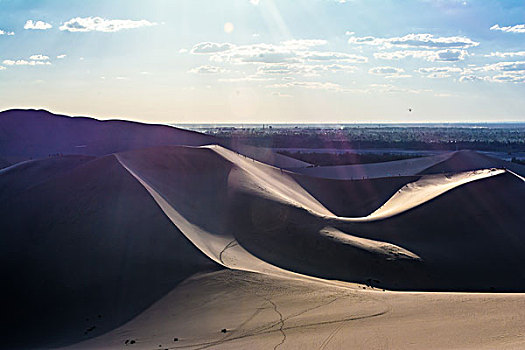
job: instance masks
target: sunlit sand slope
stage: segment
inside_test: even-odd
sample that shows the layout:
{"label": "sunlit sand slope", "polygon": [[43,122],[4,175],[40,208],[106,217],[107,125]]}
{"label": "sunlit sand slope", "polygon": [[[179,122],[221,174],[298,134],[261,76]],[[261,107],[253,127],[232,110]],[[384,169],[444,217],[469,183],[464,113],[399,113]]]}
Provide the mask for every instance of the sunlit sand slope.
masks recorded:
{"label": "sunlit sand slope", "polygon": [[187,280],[134,320],[108,334],[73,346],[68,349],[307,349],[518,349],[525,347],[523,325],[525,321],[525,294],[419,293],[400,293],[367,289],[358,289],[354,286],[337,287],[315,282],[280,278],[241,271],[224,270],[219,272],[198,275]]}

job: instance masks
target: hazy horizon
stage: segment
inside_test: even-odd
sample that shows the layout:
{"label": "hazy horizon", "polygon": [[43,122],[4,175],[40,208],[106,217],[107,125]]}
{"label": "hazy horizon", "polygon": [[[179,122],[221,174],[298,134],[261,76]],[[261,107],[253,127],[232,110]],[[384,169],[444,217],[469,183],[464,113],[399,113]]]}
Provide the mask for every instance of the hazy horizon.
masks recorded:
{"label": "hazy horizon", "polygon": [[44,108],[55,113],[173,124],[218,123],[358,123],[525,122],[525,28],[523,23],[525,4],[519,1],[495,1],[419,0],[405,1],[314,0],[298,3],[272,0],[188,1],[123,1],[61,2],[54,0],[43,2],[4,0],[0,2],[0,109],[21,108]]}

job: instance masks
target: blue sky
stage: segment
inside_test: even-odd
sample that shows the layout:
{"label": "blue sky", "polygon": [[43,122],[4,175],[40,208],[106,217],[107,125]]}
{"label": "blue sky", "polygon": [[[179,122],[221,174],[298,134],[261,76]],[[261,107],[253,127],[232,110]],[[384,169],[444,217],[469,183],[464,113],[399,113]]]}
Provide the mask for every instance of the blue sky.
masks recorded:
{"label": "blue sky", "polygon": [[415,0],[411,1],[335,0],[290,1],[266,0],[184,0],[46,1],[0,0],[0,108],[41,108],[72,115],[91,115],[102,119],[121,118],[151,122],[177,123],[238,122],[243,123],[316,122],[525,121],[525,5],[524,1]]}

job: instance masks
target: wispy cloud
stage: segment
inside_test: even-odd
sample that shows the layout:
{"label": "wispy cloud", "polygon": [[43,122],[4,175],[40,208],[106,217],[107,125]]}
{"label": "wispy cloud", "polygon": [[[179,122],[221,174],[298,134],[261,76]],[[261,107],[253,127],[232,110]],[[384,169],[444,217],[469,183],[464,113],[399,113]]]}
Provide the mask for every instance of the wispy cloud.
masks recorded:
{"label": "wispy cloud", "polygon": [[145,27],[154,26],[158,24],[147,20],[111,19],[106,19],[99,17],[77,17],[63,23],[59,28],[61,31],[78,32],[89,32],[93,31],[104,32],[115,32],[123,30]]}
{"label": "wispy cloud", "polygon": [[272,64],[283,63],[296,63],[308,61],[325,61],[353,63],[363,63],[368,61],[367,57],[348,53],[316,50],[311,50],[311,48],[326,45],[326,40],[295,40],[285,41],[278,44],[269,44],[263,43],[244,45],[236,45],[228,43],[219,43],[205,42],[197,44],[190,50],[194,54],[211,54],[210,59],[216,62],[228,62],[237,64],[250,63]]}
{"label": "wispy cloud", "polygon": [[24,29],[29,30],[44,30],[51,29],[53,26],[49,23],[47,23],[43,21],[37,20],[38,21],[31,20],[27,20],[24,26]]}
{"label": "wispy cloud", "polygon": [[454,49],[447,49],[443,50],[432,51],[428,50],[407,50],[387,52],[377,52],[373,54],[376,59],[389,60],[398,60],[403,59],[409,57],[416,58],[420,58],[431,62],[440,61],[444,62],[459,61],[464,60],[468,56],[468,52],[466,50]]}
{"label": "wispy cloud", "polygon": [[[234,45],[229,43],[219,43],[207,42],[203,42],[193,46],[192,50],[191,48],[191,53],[196,54],[207,54],[220,52],[227,51],[234,47]],[[181,49],[184,50],[186,49]]]}
{"label": "wispy cloud", "polygon": [[410,77],[410,75],[402,74],[405,72],[404,69],[400,68],[385,66],[381,67],[375,67],[370,69],[369,72],[371,74],[383,76],[386,78],[405,78]]}
{"label": "wispy cloud", "polygon": [[52,64],[48,61],[32,60],[26,60],[22,59],[18,60],[12,60],[8,59],[1,62],[5,65],[10,66],[31,66],[44,65],[48,65]]}
{"label": "wispy cloud", "polygon": [[463,69],[458,67],[430,67],[428,68],[421,68],[417,70],[419,73],[424,75],[428,78],[447,78],[452,76],[452,74],[459,74],[463,72]]}
{"label": "wispy cloud", "polygon": [[328,82],[322,82],[300,81],[292,81],[294,82],[289,82],[269,85],[266,87],[271,88],[289,88],[296,87],[310,89],[326,90],[343,91],[343,88],[339,84]]}
{"label": "wispy cloud", "polygon": [[336,64],[325,65],[315,64],[316,65],[300,63],[283,63],[279,64],[265,64],[258,67],[257,70],[257,75],[289,75],[293,74],[307,76],[318,76],[326,72],[347,72],[351,73],[358,69],[356,66],[352,66]]}
{"label": "wispy cloud", "polygon": [[29,57],[32,60],[49,60],[49,56],[47,56],[40,54],[35,54],[37,55],[33,55]]}
{"label": "wispy cloud", "polygon": [[501,58],[514,57],[525,57],[525,51],[520,51],[516,52],[492,52],[489,54],[484,56],[487,57],[497,57]]}
{"label": "wispy cloud", "polygon": [[189,71],[190,73],[201,74],[212,74],[223,73],[227,72],[227,70],[223,68],[215,66],[207,65],[206,65],[194,68]]}
{"label": "wispy cloud", "polygon": [[489,28],[491,29],[489,30],[506,32],[515,33],[525,33],[525,24],[519,24],[512,26],[504,26],[502,27],[498,24],[496,24]]}
{"label": "wispy cloud", "polygon": [[0,36],[3,35],[11,36],[15,35],[15,33],[11,31],[5,31],[1,29],[0,30]]}
{"label": "wispy cloud", "polygon": [[409,34],[401,37],[381,38],[370,36],[361,37],[351,36],[348,40],[348,44],[380,46],[387,48],[393,47],[410,48],[445,49],[443,48],[457,49],[461,49],[478,46],[480,42],[476,42],[468,38],[463,36],[437,37],[431,34],[425,33],[421,34]]}
{"label": "wispy cloud", "polygon": [[470,67],[464,69],[464,74],[460,79],[460,81],[478,81],[501,82],[525,83],[525,61],[513,61],[509,62],[499,62],[491,64],[487,64],[482,66]]}

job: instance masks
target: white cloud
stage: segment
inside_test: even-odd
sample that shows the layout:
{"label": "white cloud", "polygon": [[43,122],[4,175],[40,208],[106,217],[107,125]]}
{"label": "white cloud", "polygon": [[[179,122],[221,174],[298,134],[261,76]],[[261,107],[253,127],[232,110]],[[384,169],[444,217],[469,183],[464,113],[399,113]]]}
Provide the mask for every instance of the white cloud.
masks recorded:
{"label": "white cloud", "polygon": [[493,82],[502,82],[525,83],[525,61],[513,61],[509,62],[500,62],[477,67],[469,67],[464,70],[464,76],[460,77],[460,81],[474,81],[479,80]]}
{"label": "white cloud", "polygon": [[525,51],[520,51],[516,52],[491,52],[489,55],[485,55],[485,57],[497,57],[501,58],[514,57],[525,57]]}
{"label": "white cloud", "polygon": [[491,77],[491,81],[496,82],[504,82],[521,83],[525,83],[525,74],[520,74],[502,73],[504,74],[499,74]]}
{"label": "white cloud", "polygon": [[196,54],[207,54],[220,52],[227,51],[233,48],[234,46],[233,44],[227,43],[217,43],[207,42],[203,42],[193,46],[192,50],[191,48],[191,53]]}
{"label": "white cloud", "polygon": [[106,32],[116,32],[121,30],[152,26],[158,25],[156,23],[145,20],[121,20],[117,19],[111,20],[98,17],[77,17],[63,23],[59,28],[61,31],[78,32],[89,32],[93,31]]}
{"label": "white cloud", "polygon": [[459,61],[464,60],[467,55],[468,57],[468,53],[466,50],[450,49],[448,50],[441,50],[436,52],[436,56],[432,57],[429,61],[442,61],[446,62]]}
{"label": "white cloud", "polygon": [[318,65],[313,65],[301,63],[293,63],[289,64],[285,63],[281,63],[279,64],[268,64],[262,65],[257,68],[257,74],[260,75],[288,75],[293,74],[307,76],[318,76],[322,73],[327,72],[354,72],[358,67],[336,64],[326,65],[316,64]]}
{"label": "white cloud", "polygon": [[255,6],[259,5],[260,1],[261,0],[249,0],[251,4],[255,5]]}
{"label": "white cloud", "polygon": [[29,57],[32,60],[37,60],[42,61],[49,60],[49,56],[42,55],[40,54],[36,54],[38,55],[33,55]]}
{"label": "white cloud", "polygon": [[483,66],[480,70],[479,68],[478,70],[489,71],[511,71],[524,72],[525,74],[525,61],[514,61],[512,62],[500,62]]}
{"label": "white cloud", "polygon": [[366,63],[369,59],[366,57],[352,54],[337,52],[310,51],[305,52],[300,54],[301,57],[307,60],[316,61],[340,61],[356,63]]}
{"label": "white cloud", "polygon": [[309,48],[314,47],[322,46],[327,44],[327,40],[317,39],[301,39],[297,40],[290,40],[282,42],[282,46],[295,50],[304,50]]}
{"label": "white cloud", "polygon": [[58,59],[62,59],[66,57],[68,55],[64,54],[62,54],[55,57]]}
{"label": "white cloud", "polygon": [[269,44],[263,43],[244,45],[235,45],[228,43],[219,43],[205,42],[197,44],[192,48],[191,52],[195,54],[211,54],[210,60],[216,62],[229,62],[235,64],[255,63],[260,64],[299,63],[307,61],[341,62],[362,63],[367,62],[367,58],[363,56],[339,52],[321,51],[310,51],[310,48],[324,45],[328,42],[324,40],[317,40],[293,40],[281,42],[280,44]]}
{"label": "white cloud", "polygon": [[422,89],[412,89],[404,88],[389,84],[371,84],[369,88],[363,91],[368,93],[372,92],[377,93],[404,93],[419,94],[425,92],[432,92],[432,90]]}
{"label": "white cloud", "polygon": [[436,37],[431,34],[409,34],[402,37],[382,38],[377,38],[372,36],[360,37],[351,36],[347,42],[351,44],[364,45],[381,46],[387,48],[391,47],[412,48],[443,49],[445,48],[454,49],[461,49],[478,46],[480,42],[475,42],[469,38],[460,36],[442,37]]}
{"label": "white cloud", "polygon": [[15,33],[11,31],[12,32],[8,32],[0,29],[0,35],[4,35],[11,36],[15,35]]}
{"label": "white cloud", "polygon": [[185,48],[181,48],[178,52],[182,54],[185,53],[186,53],[189,51]]}
{"label": "white cloud", "polygon": [[252,81],[268,81],[275,80],[274,78],[266,77],[261,76],[256,74],[251,74],[253,75],[247,75],[242,77],[234,78],[224,78],[218,79],[218,81],[223,82],[227,82],[234,83]]}
{"label": "white cloud", "polygon": [[502,27],[498,25],[500,24],[496,24],[489,28],[491,29],[489,30],[506,32],[517,33],[525,33],[525,24],[520,24],[512,26],[506,26]]}
{"label": "white cloud", "polygon": [[424,74],[428,78],[446,78],[451,76],[453,74],[460,73],[464,72],[462,71],[464,70],[458,67],[431,67],[427,68],[421,68],[417,70],[420,74]]}
{"label": "white cloud", "polygon": [[0,71],[3,70],[5,70],[7,68],[3,66],[0,66]]}
{"label": "white cloud", "polygon": [[45,30],[49,29],[53,27],[50,23],[47,23],[43,21],[37,20],[39,21],[27,20],[24,26],[24,29],[29,30],[27,29],[34,30]]}
{"label": "white cloud", "polygon": [[383,76],[387,78],[406,78],[411,76],[409,75],[404,75],[404,69],[400,68],[385,66],[381,67],[376,67],[369,69],[369,74],[379,75]]}
{"label": "white cloud", "polygon": [[459,80],[460,82],[477,81],[485,80],[484,78],[476,75],[471,74],[467,75],[461,76]]}
{"label": "white cloud", "polygon": [[322,82],[300,81],[295,81],[291,82],[283,83],[269,85],[266,87],[273,88],[291,88],[296,87],[310,89],[328,90],[337,91],[343,91],[341,85],[335,83],[327,82]]}
{"label": "white cloud", "polygon": [[218,81],[229,82],[258,81],[273,80],[279,79],[283,81],[287,78],[292,78],[296,76],[311,77],[317,77],[327,73],[341,72],[350,73],[354,72],[357,68],[349,63],[363,63],[367,61],[366,57],[341,52],[321,51],[312,51],[311,48],[326,45],[326,40],[310,39],[306,40],[291,40],[282,42],[278,44],[270,44],[262,43],[242,45],[236,45],[229,43],[221,43],[205,42],[194,45],[190,52],[194,54],[207,54],[211,62],[216,62],[211,66],[205,66],[192,69],[192,73],[221,73],[225,71],[213,68],[217,65],[222,66],[226,64],[237,66],[236,70],[242,67],[242,77],[222,78]]}
{"label": "white cloud", "polygon": [[438,61],[442,61],[447,62],[464,60],[468,56],[468,52],[466,50],[452,49],[447,49],[443,50],[432,51],[428,50],[407,50],[388,52],[377,52],[373,54],[376,59],[391,60],[396,60],[403,59],[409,57],[425,59],[425,60],[433,62]]}
{"label": "white cloud", "polygon": [[190,73],[201,74],[214,74],[228,72],[224,68],[218,67],[217,66],[205,65],[206,66],[202,66],[194,68],[189,71]]}
{"label": "white cloud", "polygon": [[3,65],[4,64],[8,66],[24,66],[28,65],[29,66],[45,65],[49,65],[52,64],[48,61],[37,61],[33,60],[29,61],[21,59],[22,60],[12,60],[8,59],[3,61]]}

